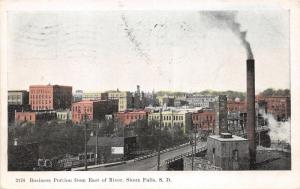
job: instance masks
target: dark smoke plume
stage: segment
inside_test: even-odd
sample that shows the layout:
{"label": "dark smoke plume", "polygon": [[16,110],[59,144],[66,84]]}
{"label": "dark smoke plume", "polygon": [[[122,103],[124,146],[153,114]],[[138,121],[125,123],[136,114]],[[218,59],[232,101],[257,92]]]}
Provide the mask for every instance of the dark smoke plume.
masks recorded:
{"label": "dark smoke plume", "polygon": [[212,21],[219,27],[227,27],[241,40],[242,44],[246,49],[247,53],[247,58],[249,59],[253,59],[253,55],[250,44],[246,39],[246,31],[241,31],[240,29],[240,25],[237,21],[236,23],[236,13],[232,11],[207,11],[203,12],[200,12],[200,14],[205,16],[209,18]]}

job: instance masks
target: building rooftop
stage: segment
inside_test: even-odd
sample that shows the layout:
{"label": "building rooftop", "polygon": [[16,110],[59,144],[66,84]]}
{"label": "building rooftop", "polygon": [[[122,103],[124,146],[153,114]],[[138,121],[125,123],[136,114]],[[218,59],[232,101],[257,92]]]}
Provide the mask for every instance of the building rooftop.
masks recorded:
{"label": "building rooftop", "polygon": [[213,135],[209,136],[209,137],[219,141],[225,142],[240,141],[247,141],[247,139],[234,135],[232,135],[232,138],[222,138],[221,135]]}
{"label": "building rooftop", "polygon": [[147,113],[147,111],[140,109],[138,110],[128,110],[119,112],[117,113],[124,114],[126,114],[124,113],[129,114],[143,113]]}
{"label": "building rooftop", "polygon": [[[120,147],[124,146],[124,137],[98,137],[98,146],[107,146]],[[96,136],[92,136],[94,137],[90,137],[89,142],[88,140],[87,145],[92,146],[94,146],[96,143]]]}
{"label": "building rooftop", "polygon": [[81,101],[72,103],[75,104],[90,104],[100,102],[108,102],[106,101],[110,102],[113,100],[83,100]]}
{"label": "building rooftop", "polygon": [[72,87],[72,86],[58,85],[53,85],[47,84],[49,85],[30,85],[29,88],[34,87]]}
{"label": "building rooftop", "polygon": [[29,92],[26,90],[8,90],[8,92]]}

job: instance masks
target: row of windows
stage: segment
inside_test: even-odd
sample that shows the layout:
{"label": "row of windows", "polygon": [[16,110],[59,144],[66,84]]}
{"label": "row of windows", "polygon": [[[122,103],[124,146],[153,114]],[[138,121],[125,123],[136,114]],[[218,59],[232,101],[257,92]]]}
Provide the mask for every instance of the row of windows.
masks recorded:
{"label": "row of windows", "polygon": [[129,118],[132,119],[144,119],[147,117],[144,115],[134,115],[136,116],[130,115],[132,116],[127,115],[126,118],[129,119]]}
{"label": "row of windows", "polygon": [[[72,111],[77,111],[75,112],[79,111],[80,112],[81,110],[81,106],[73,106],[72,109]],[[86,107],[86,105],[83,109],[84,112],[92,112],[92,107]]]}
{"label": "row of windows", "polygon": [[36,94],[41,93],[51,93],[52,91],[53,90],[45,89],[32,89],[31,88],[30,93]]}
{"label": "row of windows", "polygon": [[65,119],[69,118],[69,116],[65,114],[57,114],[57,118],[61,119]]}
{"label": "row of windows", "polygon": [[214,120],[210,120],[200,119],[200,120],[196,122],[193,120],[194,123],[213,123],[216,121]]}
{"label": "row of windows", "polygon": [[[73,119],[77,119],[84,120],[85,118],[85,114],[73,114]],[[91,120],[92,119],[92,115],[87,115],[87,119]]]}
{"label": "row of windows", "polygon": [[51,100],[47,101],[48,100],[42,100],[36,101],[38,100],[34,101],[34,100],[30,103],[33,104],[44,104],[48,105],[46,104],[51,104]]}
{"label": "row of windows", "polygon": [[9,95],[8,97],[8,101],[9,100],[21,99],[23,97],[20,95]]}
{"label": "row of windows", "polygon": [[243,107],[229,107],[228,110],[231,111],[235,110],[238,111],[236,110],[246,109]]}
{"label": "row of windows", "polygon": [[201,122],[203,123],[197,124],[195,125],[199,128],[205,127],[203,126],[209,126],[207,127],[211,126],[215,126],[215,124],[213,123],[208,123],[206,124],[205,122]]}
{"label": "row of windows", "polygon": [[[203,116],[200,116],[196,115],[198,116],[193,116],[193,120],[203,120],[200,118],[203,118]],[[209,121],[213,120],[213,116],[212,115],[208,116],[207,114],[206,119],[207,120],[211,120]]]}
{"label": "row of windows", "polygon": [[[170,127],[173,125],[169,122],[164,122],[163,121],[162,126],[166,126]],[[183,127],[184,125],[182,122],[180,123],[174,123],[173,122],[174,126],[178,126]]]}
{"label": "row of windows", "polygon": [[[32,116],[30,115],[29,114],[29,119],[26,117],[28,116],[24,116],[23,120],[25,121],[30,120],[32,120]],[[17,117],[17,120],[21,120],[19,119],[21,118],[19,114]]]}
{"label": "row of windows", "polygon": [[[183,117],[185,116],[173,116],[173,120],[183,120],[184,118]],[[160,116],[151,116],[150,115],[149,120],[159,120],[160,118]],[[162,118],[162,120],[172,120],[172,116],[167,116],[163,115]]]}
{"label": "row of windows", "polygon": [[52,97],[52,95],[44,95],[38,94],[40,95],[30,95],[31,100],[32,99],[36,98],[37,99],[43,99],[45,98],[48,99],[46,98],[51,99]]}
{"label": "row of windows", "polygon": [[47,109],[51,110],[52,108],[52,106],[34,106],[33,104],[32,109],[35,110],[49,110]]}

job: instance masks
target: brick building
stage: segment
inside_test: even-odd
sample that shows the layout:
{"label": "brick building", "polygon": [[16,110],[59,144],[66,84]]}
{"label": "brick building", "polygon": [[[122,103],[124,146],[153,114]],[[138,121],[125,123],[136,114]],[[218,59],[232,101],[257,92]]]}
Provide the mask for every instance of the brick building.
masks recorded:
{"label": "brick building", "polygon": [[69,108],[71,107],[72,97],[72,87],[70,86],[50,85],[33,85],[29,87],[29,104],[31,105],[31,109],[34,110],[49,110],[64,109]]}
{"label": "brick building", "polygon": [[21,122],[25,121],[30,122],[34,124],[39,121],[44,121],[55,120],[56,118],[56,112],[50,111],[40,112],[36,112],[29,111],[25,112],[16,112],[15,119],[16,122]]}
{"label": "brick building", "polygon": [[197,130],[199,130],[209,132],[213,132],[215,128],[216,124],[216,112],[209,110],[201,110],[203,111],[199,111],[192,114],[192,120],[193,126],[196,126]]}
{"label": "brick building", "polygon": [[245,101],[229,100],[227,102],[227,108],[228,112],[246,112],[246,103]]}
{"label": "brick building", "polygon": [[117,121],[125,126],[128,126],[133,123],[137,121],[138,120],[147,120],[147,112],[142,110],[138,111],[138,110],[134,111],[131,111],[119,112],[115,114],[116,119]]}
{"label": "brick building", "polygon": [[111,114],[118,111],[118,104],[116,100],[101,100],[99,101],[83,101],[77,102],[72,104],[72,109],[71,107],[72,113],[72,121],[75,123],[80,123],[85,117],[85,113],[87,116],[87,120],[100,120],[104,119],[106,114]]}
{"label": "brick building", "polygon": [[277,120],[285,120],[289,118],[290,118],[291,113],[290,104],[290,97],[284,96],[274,96],[272,97],[265,97],[264,100],[266,101],[267,105],[267,113],[271,113]]}

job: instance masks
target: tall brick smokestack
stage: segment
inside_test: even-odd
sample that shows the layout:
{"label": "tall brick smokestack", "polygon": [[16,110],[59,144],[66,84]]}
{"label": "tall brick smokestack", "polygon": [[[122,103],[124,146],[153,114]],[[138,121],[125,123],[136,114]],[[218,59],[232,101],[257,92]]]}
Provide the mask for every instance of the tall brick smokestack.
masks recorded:
{"label": "tall brick smokestack", "polygon": [[256,159],[256,145],[255,143],[256,133],[255,131],[256,127],[255,100],[255,63],[254,59],[248,59],[247,62],[247,136],[249,143],[250,166],[250,169],[255,169]]}

